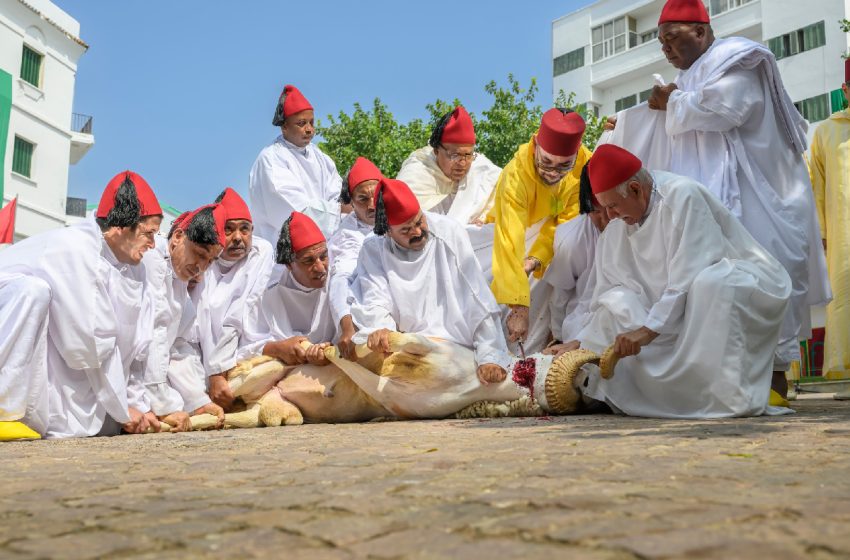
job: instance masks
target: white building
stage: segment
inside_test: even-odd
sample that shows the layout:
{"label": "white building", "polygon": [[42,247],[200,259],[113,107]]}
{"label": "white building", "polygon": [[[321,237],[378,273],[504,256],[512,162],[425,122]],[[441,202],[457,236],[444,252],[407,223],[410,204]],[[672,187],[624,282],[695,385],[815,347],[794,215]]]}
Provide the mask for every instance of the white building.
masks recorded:
{"label": "white building", "polygon": [[[657,38],[657,22],[665,0],[601,0],[556,20],[552,23],[553,97],[561,90],[575,93],[577,102],[587,102],[601,115],[610,115],[647,99],[653,85],[652,74],[657,73],[670,83],[678,71],[665,60]],[[844,101],[840,87],[844,79],[844,65],[840,55],[847,50],[850,42],[837,23],[840,19],[850,17],[850,0],[706,0],[716,38],[742,36],[768,45],[776,56],[785,86],[803,116],[814,123],[843,108]]]}
{"label": "white building", "polygon": [[[79,37],[80,27],[78,22],[48,0],[3,0],[0,4],[0,133],[8,129],[0,179],[0,199],[4,205],[17,195],[18,199],[15,237],[19,239],[50,229],[64,226],[69,220],[68,214],[85,215],[85,201],[67,198],[69,165],[78,162],[94,144],[90,117],[72,113],[77,63],[88,47]],[[11,109],[2,106],[2,98],[11,96]]]}

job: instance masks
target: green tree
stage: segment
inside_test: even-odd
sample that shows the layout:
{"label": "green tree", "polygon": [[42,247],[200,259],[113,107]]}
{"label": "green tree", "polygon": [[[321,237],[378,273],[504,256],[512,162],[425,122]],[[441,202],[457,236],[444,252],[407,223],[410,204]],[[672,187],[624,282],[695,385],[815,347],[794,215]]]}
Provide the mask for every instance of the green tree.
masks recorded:
{"label": "green tree", "polygon": [[359,155],[369,158],[388,176],[395,176],[404,160],[413,150],[426,144],[430,134],[430,128],[420,119],[415,119],[403,125],[398,123],[386,105],[381,102],[379,98],[375,98],[371,110],[364,110],[360,103],[355,103],[353,112],[350,116],[341,110],[335,119],[331,114],[327,118],[327,126],[321,120],[317,127],[317,133],[322,137],[319,147],[334,160],[340,172],[345,173]]}
{"label": "green tree", "polygon": [[[431,131],[440,118],[462,102],[458,99],[448,102],[438,99],[426,106],[427,120],[414,119],[406,124],[399,124],[385,104],[375,97],[371,109],[365,111],[359,103],[354,103],[354,112],[350,115],[341,110],[336,118],[329,114],[325,122],[320,121],[316,132],[322,138],[319,147],[334,160],[341,173],[345,172],[359,155],[369,158],[389,177],[396,176],[403,162],[411,152],[427,144]],[[485,85],[485,91],[493,98],[490,107],[482,111],[480,116],[470,113],[475,125],[479,151],[502,168],[509,162],[520,145],[527,142],[538,128],[543,111],[535,102],[538,91],[536,80],[532,78],[528,88],[523,88],[513,75],[509,73],[507,87],[501,87],[493,80]],[[585,105],[575,105],[573,92],[568,95],[560,91],[554,106],[574,109],[587,121],[584,144],[593,150],[601,133],[604,120],[588,112]]]}
{"label": "green tree", "polygon": [[[850,33],[850,20],[846,19],[839,20],[838,22],[841,29],[844,33]],[[845,59],[850,58],[850,51],[846,51],[842,54],[842,58]]]}

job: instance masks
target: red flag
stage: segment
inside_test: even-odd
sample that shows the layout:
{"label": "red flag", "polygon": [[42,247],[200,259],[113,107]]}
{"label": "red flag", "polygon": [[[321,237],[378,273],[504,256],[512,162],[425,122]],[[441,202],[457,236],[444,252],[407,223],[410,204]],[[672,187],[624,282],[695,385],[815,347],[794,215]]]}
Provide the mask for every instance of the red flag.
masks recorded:
{"label": "red flag", "polygon": [[10,203],[0,210],[0,244],[11,244],[14,238],[15,220],[15,216],[17,197],[15,197]]}

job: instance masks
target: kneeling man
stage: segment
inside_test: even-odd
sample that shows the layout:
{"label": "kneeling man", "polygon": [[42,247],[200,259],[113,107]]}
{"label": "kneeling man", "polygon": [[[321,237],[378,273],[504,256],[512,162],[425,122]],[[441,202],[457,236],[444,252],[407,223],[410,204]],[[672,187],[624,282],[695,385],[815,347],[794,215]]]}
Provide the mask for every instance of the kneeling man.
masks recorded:
{"label": "kneeling man", "polygon": [[649,173],[632,153],[609,143],[598,148],[588,164],[592,191],[611,219],[596,249],[596,286],[591,311],[594,316],[577,337],[582,347],[599,352],[612,343],[621,359],[611,380],[590,376],[583,392],[623,413],[637,416],[679,418],[706,418],[755,415],[788,411],[767,406],[775,352],[792,285],[787,272],[705,187],[688,178],[664,172]]}
{"label": "kneeling man", "polygon": [[352,317],[359,330],[357,339],[368,335],[367,345],[374,351],[389,351],[388,334],[393,330],[452,341],[473,350],[479,379],[484,383],[499,382],[505,379],[511,360],[500,321],[500,310],[473,253],[471,244],[463,226],[452,219],[441,215],[421,211],[418,201],[406,184],[398,180],[381,179],[376,190],[375,237],[365,239],[359,258],[357,276],[360,298],[351,308]]}
{"label": "kneeling man", "polygon": [[[328,251],[326,239],[316,223],[309,217],[299,212],[293,212],[282,226],[276,248],[276,268],[272,278],[277,278],[276,282],[267,288],[260,302],[259,325],[251,329],[256,332],[267,332],[269,341],[263,346],[263,354],[276,358],[288,366],[309,363],[317,365],[327,364],[323,351],[335,337],[336,329],[331,312],[328,291]],[[312,345],[305,350],[300,344],[308,340]]]}

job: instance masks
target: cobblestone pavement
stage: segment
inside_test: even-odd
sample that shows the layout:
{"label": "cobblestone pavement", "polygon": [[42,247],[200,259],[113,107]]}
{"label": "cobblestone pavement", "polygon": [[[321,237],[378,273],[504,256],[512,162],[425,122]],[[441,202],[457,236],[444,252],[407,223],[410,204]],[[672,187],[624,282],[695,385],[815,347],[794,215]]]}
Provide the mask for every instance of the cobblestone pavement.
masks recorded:
{"label": "cobblestone pavement", "polygon": [[224,558],[578,558],[611,559],[662,558],[850,558],[850,404],[821,399],[796,401],[798,414],[784,417],[691,422],[596,416],[531,419],[400,422],[280,428],[0,444],[0,558],[124,558],[143,559]]}

